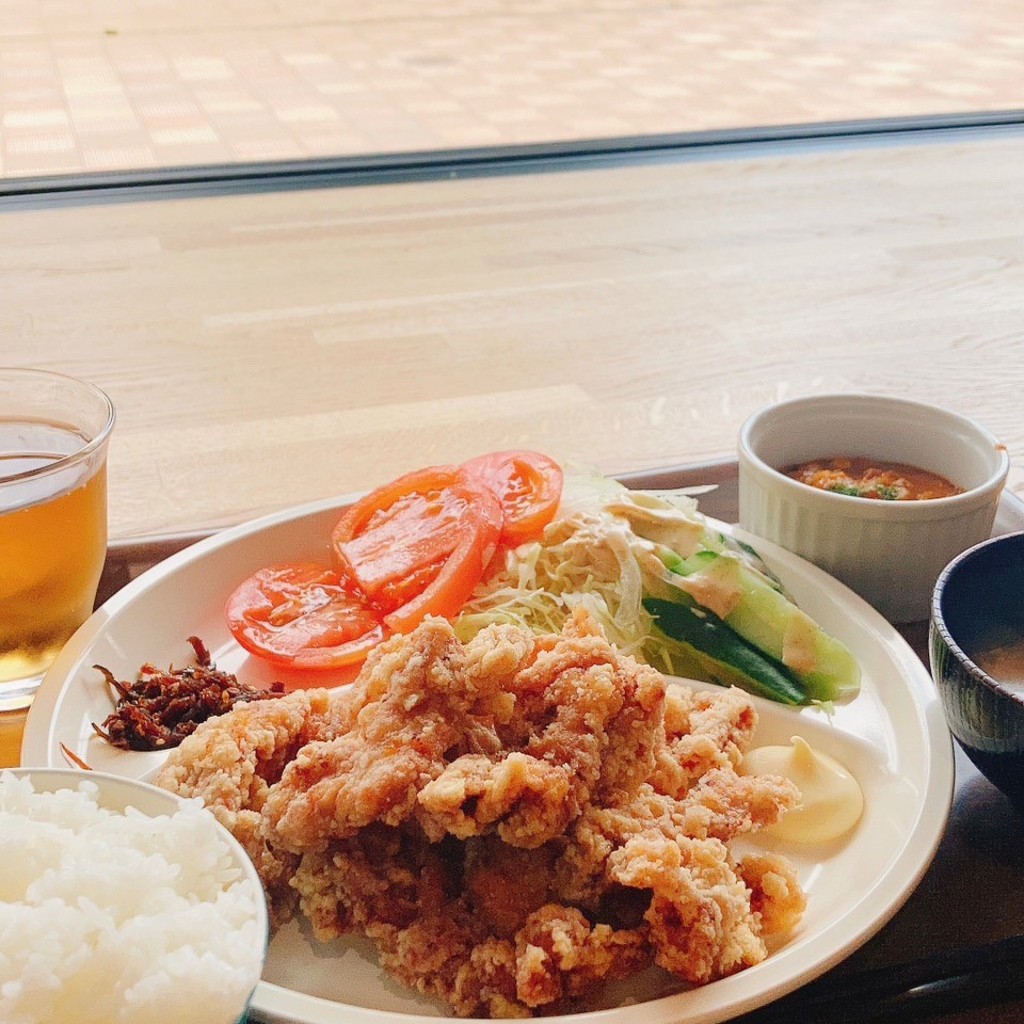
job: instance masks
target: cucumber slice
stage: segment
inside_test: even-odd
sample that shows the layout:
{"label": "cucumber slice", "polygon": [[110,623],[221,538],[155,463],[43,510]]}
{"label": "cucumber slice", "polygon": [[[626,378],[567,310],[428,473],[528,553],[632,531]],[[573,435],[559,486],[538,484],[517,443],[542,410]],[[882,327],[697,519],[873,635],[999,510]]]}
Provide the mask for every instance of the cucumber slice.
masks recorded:
{"label": "cucumber slice", "polygon": [[643,602],[645,608],[655,619],[656,628],[681,646],[683,656],[689,655],[697,669],[694,674],[707,681],[738,685],[752,693],[789,705],[808,704],[813,699],[787,671],[784,667],[773,662],[748,643],[718,617],[696,606],[646,597]]}
{"label": "cucumber slice", "polygon": [[688,559],[661,558],[670,572],[665,581],[679,590],[681,596],[708,608],[745,640],[770,659],[781,664],[796,678],[812,700],[827,702],[845,701],[856,695],[860,686],[860,666],[850,651],[839,641],[827,633],[794,603],[768,578],[728,553],[700,552]]}

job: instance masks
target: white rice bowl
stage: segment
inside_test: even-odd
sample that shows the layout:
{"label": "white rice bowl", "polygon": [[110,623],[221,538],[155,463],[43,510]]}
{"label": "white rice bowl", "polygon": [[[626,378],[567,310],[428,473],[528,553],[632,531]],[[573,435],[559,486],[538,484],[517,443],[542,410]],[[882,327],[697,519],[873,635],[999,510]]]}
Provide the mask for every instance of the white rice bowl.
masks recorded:
{"label": "white rice bowl", "polygon": [[261,973],[267,940],[267,912],[262,886],[247,855],[198,800],[185,800],[146,784],[98,773],[52,769],[18,769],[0,772],[0,1020],[5,1024],[105,1024],[230,1024],[242,1016]]}

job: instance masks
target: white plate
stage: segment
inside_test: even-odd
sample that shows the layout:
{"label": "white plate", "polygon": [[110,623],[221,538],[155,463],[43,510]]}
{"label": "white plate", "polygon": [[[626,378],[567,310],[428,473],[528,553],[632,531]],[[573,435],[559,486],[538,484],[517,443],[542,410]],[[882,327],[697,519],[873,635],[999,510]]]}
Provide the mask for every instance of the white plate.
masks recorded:
{"label": "white plate", "polygon": [[[858,778],[867,797],[864,817],[848,839],[825,847],[775,846],[795,863],[808,894],[809,908],[798,930],[760,965],[692,991],[674,991],[660,972],[650,971],[627,987],[625,1004],[547,1020],[578,1024],[675,1024],[713,1024],[773,1000],[835,965],[875,934],[910,895],[934,856],[950,811],[954,777],[952,744],[928,670],[896,630],[861,599],[815,567],[770,544],[748,537],[806,611],[855,651],[863,670],[862,693],[828,719],[820,712],[755,701],[761,714],[757,742],[785,742],[796,733],[846,764]],[[160,563],[112,597],[71,639],[46,677],[28,717],[22,752],[22,764],[66,767],[62,743],[96,769],[132,777],[146,776],[165,755],[122,752],[96,738],[90,726],[110,712],[110,701],[96,664],[105,665],[120,679],[133,679],[142,663],[186,665],[192,656],[186,637],[195,633],[207,643],[219,668],[237,673],[244,681],[267,680],[274,674],[244,653],[232,640],[222,617],[224,601],[237,582],[270,561],[325,557],[329,532],[347,499],[333,499],[272,515],[205,540]],[[309,1024],[376,1024],[386,1021],[436,1021],[443,1011],[383,975],[370,948],[358,940],[319,946],[296,924],[276,935],[252,1005],[257,1020]]]}

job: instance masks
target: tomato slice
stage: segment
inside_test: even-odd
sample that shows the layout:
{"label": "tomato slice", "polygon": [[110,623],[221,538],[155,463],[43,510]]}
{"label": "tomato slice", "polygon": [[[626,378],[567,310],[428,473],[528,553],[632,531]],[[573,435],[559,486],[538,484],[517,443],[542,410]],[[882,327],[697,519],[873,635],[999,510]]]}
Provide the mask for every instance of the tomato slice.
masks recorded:
{"label": "tomato slice", "polygon": [[464,468],[487,483],[495,492],[501,503],[503,518],[501,542],[512,547],[540,538],[546,525],[553,520],[561,500],[563,481],[563,470],[553,459],[541,453],[528,450],[511,450],[485,454],[465,463]]}
{"label": "tomato slice", "polygon": [[314,563],[278,564],[260,569],[236,588],[226,603],[226,617],[229,628],[240,645],[251,653],[275,665],[300,669],[333,669],[361,661],[387,635],[379,615],[361,595],[345,586],[337,572]]}
{"label": "tomato slice", "polygon": [[342,575],[353,581],[384,614],[384,626],[397,632],[410,632],[428,613],[452,618],[464,604],[479,581],[497,545],[502,523],[501,504],[487,484],[457,466],[435,466],[409,473],[367,495],[344,512],[331,534],[335,560]]}

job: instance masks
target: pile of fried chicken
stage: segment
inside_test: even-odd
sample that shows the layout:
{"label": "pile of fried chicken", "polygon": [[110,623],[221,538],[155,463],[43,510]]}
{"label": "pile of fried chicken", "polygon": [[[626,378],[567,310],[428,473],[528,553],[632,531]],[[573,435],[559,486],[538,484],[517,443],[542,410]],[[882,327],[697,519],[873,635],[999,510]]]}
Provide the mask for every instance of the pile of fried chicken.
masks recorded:
{"label": "pile of fried chicken", "polygon": [[244,846],[260,870],[276,925],[301,912],[319,940],[359,931],[374,941],[383,965],[400,980],[443,1001],[458,1016],[523,1017],[571,1011],[605,982],[655,964],[696,985],[758,963],[767,955],[766,938],[794,928],[806,902],[794,872],[781,857],[760,852],[737,860],[728,846],[733,837],[768,826],[799,800],[794,786],[781,778],[744,775],[738,769],[757,720],[748,698],[738,690],[702,691],[668,684],[658,672],[618,652],[582,610],[557,635],[538,636],[514,626],[492,625],[464,644],[445,620],[429,618],[412,633],[388,640],[371,655],[357,681],[348,688],[299,690],[278,699],[243,705],[202,725],[171,754],[157,783],[180,794],[200,797]]}

